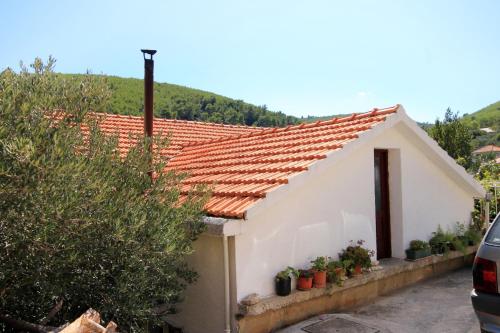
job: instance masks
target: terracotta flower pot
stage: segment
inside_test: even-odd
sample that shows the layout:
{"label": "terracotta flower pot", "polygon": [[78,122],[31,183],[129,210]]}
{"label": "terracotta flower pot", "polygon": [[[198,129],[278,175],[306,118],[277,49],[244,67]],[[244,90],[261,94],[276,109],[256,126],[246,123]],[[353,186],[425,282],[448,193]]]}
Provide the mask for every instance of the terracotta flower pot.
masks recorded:
{"label": "terracotta flower pot", "polygon": [[314,287],[317,288],[325,288],[326,286],[326,282],[327,276],[326,271],[314,271],[313,275],[313,279]]}
{"label": "terracotta flower pot", "polygon": [[353,273],[353,276],[359,276],[363,274],[362,266],[360,265],[355,265]]}
{"label": "terracotta flower pot", "polygon": [[302,291],[311,289],[312,287],[313,281],[313,277],[299,277],[297,281],[297,289]]}
{"label": "terracotta flower pot", "polygon": [[335,273],[338,278],[341,279],[345,278],[346,273],[344,269],[345,268],[340,267],[336,267],[338,268],[335,268]]}

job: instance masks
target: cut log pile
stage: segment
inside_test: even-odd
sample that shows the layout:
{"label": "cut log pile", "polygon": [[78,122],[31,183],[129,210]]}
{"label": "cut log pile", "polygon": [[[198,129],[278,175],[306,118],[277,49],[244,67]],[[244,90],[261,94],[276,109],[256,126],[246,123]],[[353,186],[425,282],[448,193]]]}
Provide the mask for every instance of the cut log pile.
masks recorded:
{"label": "cut log pile", "polygon": [[58,327],[45,326],[51,316],[57,312],[50,314],[40,322],[42,324],[35,324],[24,321],[23,320],[15,319],[7,315],[0,314],[0,322],[4,323],[9,327],[17,331],[39,333],[117,333],[117,324],[112,321],[109,322],[105,327],[100,325],[101,320],[100,315],[98,312],[92,309],[88,309],[87,311],[74,321]]}
{"label": "cut log pile", "polygon": [[101,322],[100,315],[98,312],[92,309],[89,309],[76,320],[71,323],[58,332],[61,333],[117,333],[117,324],[112,321],[109,322],[106,327],[101,326],[100,323]]}

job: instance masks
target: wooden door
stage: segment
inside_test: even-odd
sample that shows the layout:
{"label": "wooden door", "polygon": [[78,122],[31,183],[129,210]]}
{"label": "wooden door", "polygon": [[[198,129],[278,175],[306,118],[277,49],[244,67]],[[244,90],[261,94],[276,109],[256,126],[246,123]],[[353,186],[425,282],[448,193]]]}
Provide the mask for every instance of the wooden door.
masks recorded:
{"label": "wooden door", "polygon": [[377,259],[390,258],[392,254],[391,247],[390,209],[389,200],[388,163],[388,150],[375,149],[374,154],[375,186],[376,227],[377,255]]}

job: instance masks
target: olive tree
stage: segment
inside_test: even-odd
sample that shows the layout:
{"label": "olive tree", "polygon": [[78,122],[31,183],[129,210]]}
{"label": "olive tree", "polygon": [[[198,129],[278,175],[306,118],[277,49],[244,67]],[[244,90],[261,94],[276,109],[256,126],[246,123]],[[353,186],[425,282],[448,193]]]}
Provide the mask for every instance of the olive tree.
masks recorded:
{"label": "olive tree", "polygon": [[[180,174],[162,172],[167,159],[156,154],[150,159],[147,138],[135,137],[137,144],[124,156],[120,156],[117,147],[117,138],[104,135],[99,129],[99,120],[92,111],[106,110],[110,94],[106,81],[89,75],[71,79],[53,73],[54,59],[44,62],[37,58],[30,67],[21,66],[20,72],[5,69],[0,76],[0,320],[0,330],[10,330],[11,324],[26,322],[54,326],[73,320],[90,307],[100,312],[104,320],[115,320],[123,330],[140,331],[145,323],[157,322],[161,311],[172,311],[181,298],[184,288],[197,277],[184,258],[193,251],[192,243],[203,229],[201,214],[208,193],[203,189],[195,189],[180,200]],[[161,149],[167,142],[155,137],[154,147]],[[148,174],[151,169],[155,176],[152,180]]]}

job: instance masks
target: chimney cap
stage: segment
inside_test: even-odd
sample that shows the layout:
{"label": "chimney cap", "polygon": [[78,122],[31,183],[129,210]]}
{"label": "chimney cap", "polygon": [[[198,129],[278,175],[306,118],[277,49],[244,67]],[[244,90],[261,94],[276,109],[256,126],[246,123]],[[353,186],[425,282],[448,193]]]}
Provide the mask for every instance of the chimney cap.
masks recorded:
{"label": "chimney cap", "polygon": [[146,54],[149,54],[150,56],[149,60],[150,59],[152,60],[154,54],[157,53],[157,50],[147,49],[141,49],[142,54],[143,52],[144,59],[146,59]]}

